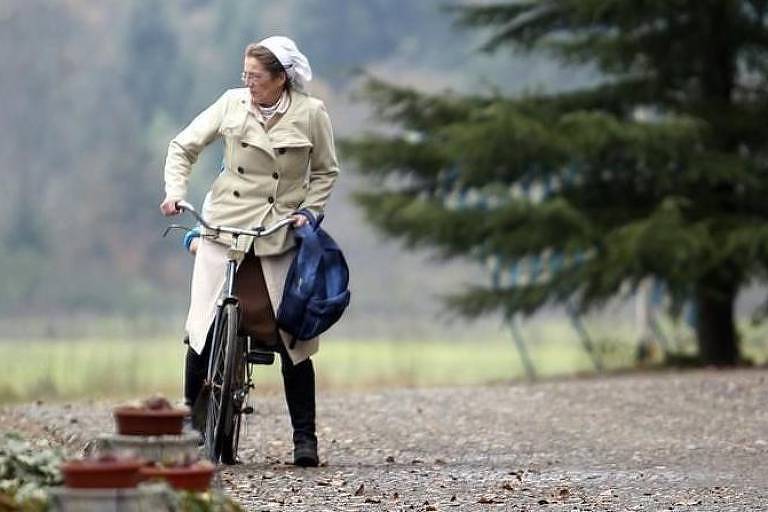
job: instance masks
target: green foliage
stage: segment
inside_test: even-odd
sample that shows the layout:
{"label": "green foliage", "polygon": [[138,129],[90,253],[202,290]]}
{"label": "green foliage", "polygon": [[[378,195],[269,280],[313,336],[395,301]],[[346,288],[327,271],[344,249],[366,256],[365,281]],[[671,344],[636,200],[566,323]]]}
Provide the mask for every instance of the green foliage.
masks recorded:
{"label": "green foliage", "polygon": [[20,435],[13,433],[4,433],[0,439],[0,509],[6,504],[10,510],[39,511],[46,510],[47,496],[44,488],[62,483],[59,466],[63,459],[61,451],[50,446],[47,442],[42,440],[35,442],[25,441]]}
{"label": "green foliage", "polygon": [[[580,89],[526,94],[510,98],[442,96],[372,81],[365,92],[380,117],[400,129],[392,135],[367,135],[344,145],[365,174],[378,178],[380,188],[358,197],[370,220],[384,231],[413,245],[434,246],[442,256],[466,256],[482,262],[498,257],[503,268],[525,256],[556,253],[566,257],[585,256],[578,265],[566,264],[548,280],[506,287],[478,285],[449,299],[449,305],[470,317],[497,310],[509,316],[519,312],[530,313],[548,303],[571,303],[584,310],[632,289],[644,278],[657,277],[668,285],[675,309],[695,292],[700,306],[731,310],[737,289],[767,272],[764,225],[768,219],[768,167],[765,156],[768,151],[768,66],[768,2],[747,0],[634,2],[629,0],[526,0],[452,9],[460,25],[492,31],[484,49],[493,52],[505,47],[525,52],[543,51],[563,63],[590,65],[601,72],[601,82]],[[698,331],[704,353],[714,344],[730,347],[730,353],[707,360],[727,363],[737,361],[736,338],[732,317],[713,319],[726,326],[715,341],[702,330]],[[456,195],[481,197],[476,203],[456,204]],[[533,185],[545,189],[537,196],[518,192]]]}

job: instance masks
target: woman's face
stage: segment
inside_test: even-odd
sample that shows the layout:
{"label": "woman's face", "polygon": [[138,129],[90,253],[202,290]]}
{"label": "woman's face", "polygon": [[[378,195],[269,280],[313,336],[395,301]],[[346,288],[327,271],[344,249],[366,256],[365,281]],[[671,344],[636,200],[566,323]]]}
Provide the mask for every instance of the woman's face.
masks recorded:
{"label": "woman's face", "polygon": [[244,68],[245,84],[250,89],[252,104],[272,105],[278,100],[285,83],[285,77],[283,73],[277,74],[279,75],[273,78],[256,57],[246,57],[244,61]]}

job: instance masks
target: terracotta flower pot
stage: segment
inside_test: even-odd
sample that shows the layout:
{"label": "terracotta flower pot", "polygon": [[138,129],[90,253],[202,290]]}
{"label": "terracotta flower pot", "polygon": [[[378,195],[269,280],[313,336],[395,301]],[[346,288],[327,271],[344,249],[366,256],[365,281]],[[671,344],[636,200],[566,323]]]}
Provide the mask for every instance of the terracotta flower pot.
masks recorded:
{"label": "terracotta flower pot", "polygon": [[164,466],[148,465],[141,468],[140,472],[142,480],[150,480],[161,479],[166,480],[174,489],[201,492],[209,490],[211,480],[215,470],[214,464],[206,461],[202,461],[189,466]]}
{"label": "terracotta flower pot", "polygon": [[183,428],[183,419],[190,414],[189,408],[157,409],[151,409],[136,407],[127,406],[114,408],[113,413],[118,434],[125,435],[153,436],[160,435],[180,435]]}
{"label": "terracotta flower pot", "polygon": [[133,488],[141,481],[139,470],[146,462],[140,459],[118,459],[116,460],[73,460],[62,463],[60,467],[65,486],[72,488]]}

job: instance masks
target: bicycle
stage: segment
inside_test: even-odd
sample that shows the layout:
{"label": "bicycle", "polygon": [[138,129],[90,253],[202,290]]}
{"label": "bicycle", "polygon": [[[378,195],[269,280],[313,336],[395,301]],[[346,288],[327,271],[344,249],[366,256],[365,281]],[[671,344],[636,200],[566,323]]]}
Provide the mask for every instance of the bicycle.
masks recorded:
{"label": "bicycle", "polygon": [[[225,234],[231,235],[224,289],[220,298],[217,302],[206,381],[203,385],[203,392],[208,398],[205,427],[203,432],[205,456],[215,463],[236,464],[242,416],[253,412],[247,401],[248,393],[254,386],[252,379],[252,367],[257,364],[273,364],[275,352],[256,348],[259,341],[240,334],[240,303],[234,292],[238,256],[237,242],[240,236],[262,237],[267,236],[292,223],[292,219],[284,219],[268,227],[259,227],[250,230],[223,226],[210,226],[187,201],[179,201],[176,208],[189,213],[210,232],[206,236]],[[183,226],[172,225],[165,229],[164,237],[172,229],[190,229]]]}

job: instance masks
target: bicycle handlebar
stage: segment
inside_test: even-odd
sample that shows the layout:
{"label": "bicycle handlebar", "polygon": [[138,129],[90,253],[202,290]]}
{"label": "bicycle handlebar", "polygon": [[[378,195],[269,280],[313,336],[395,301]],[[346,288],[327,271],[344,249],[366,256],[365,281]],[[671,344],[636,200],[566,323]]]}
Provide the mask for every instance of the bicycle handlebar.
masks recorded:
{"label": "bicycle handlebar", "polygon": [[201,225],[208,229],[217,233],[224,233],[238,236],[242,235],[258,237],[267,236],[288,225],[293,223],[293,220],[289,218],[283,219],[268,227],[259,227],[251,230],[224,226],[212,226],[207,222],[202,217],[189,202],[182,200],[176,203],[177,209],[188,212],[194,216]]}

